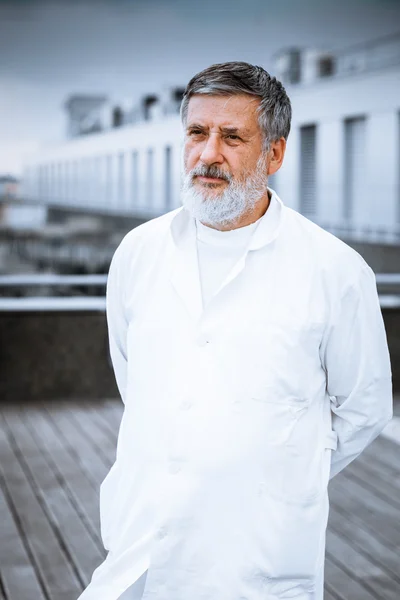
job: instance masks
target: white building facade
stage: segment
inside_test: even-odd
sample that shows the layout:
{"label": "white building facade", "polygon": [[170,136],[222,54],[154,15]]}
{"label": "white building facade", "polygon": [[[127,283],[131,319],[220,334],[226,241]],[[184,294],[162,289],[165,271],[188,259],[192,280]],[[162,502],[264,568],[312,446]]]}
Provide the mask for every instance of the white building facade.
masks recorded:
{"label": "white building facade", "polygon": [[276,187],[284,202],[336,234],[348,233],[356,239],[400,244],[400,66],[346,76],[323,80],[288,88],[293,107],[293,120],[284,163],[276,178]]}
{"label": "white building facade", "polygon": [[[283,167],[269,182],[286,204],[337,235],[358,241],[400,244],[400,36],[383,42],[335,57],[314,52],[303,54],[304,71],[287,82],[287,65],[280,54],[275,75],[283,80],[293,106],[292,126]],[[44,149],[26,164],[23,182],[23,196],[27,201],[53,207],[58,206],[104,214],[152,218],[180,206],[181,155],[183,135],[178,111],[165,113],[153,107],[148,120],[67,140],[62,144]]]}

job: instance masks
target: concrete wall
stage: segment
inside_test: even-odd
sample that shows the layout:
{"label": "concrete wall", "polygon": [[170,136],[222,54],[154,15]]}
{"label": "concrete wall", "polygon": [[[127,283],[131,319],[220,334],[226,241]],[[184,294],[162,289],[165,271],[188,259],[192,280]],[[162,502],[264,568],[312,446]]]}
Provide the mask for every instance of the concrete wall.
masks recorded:
{"label": "concrete wall", "polygon": [[369,265],[375,273],[400,273],[400,245],[371,244],[362,242],[358,243],[351,240],[344,239],[345,242],[359,253]]}
{"label": "concrete wall", "polygon": [[[105,316],[102,312],[35,312],[19,313],[0,313],[0,400],[12,402],[41,399],[82,398],[80,399],[119,397],[108,353],[108,340]],[[392,364],[394,390],[400,392],[400,308],[396,309],[384,309],[383,312]]]}
{"label": "concrete wall", "polygon": [[70,398],[95,398],[116,397],[118,393],[108,356],[108,341],[105,314],[101,312],[70,312],[30,312],[0,313],[0,399],[15,402],[24,400]]}
{"label": "concrete wall", "polygon": [[400,308],[395,309],[387,309],[382,311],[385,324],[386,332],[391,360],[393,384],[393,388],[396,393],[400,392]]}

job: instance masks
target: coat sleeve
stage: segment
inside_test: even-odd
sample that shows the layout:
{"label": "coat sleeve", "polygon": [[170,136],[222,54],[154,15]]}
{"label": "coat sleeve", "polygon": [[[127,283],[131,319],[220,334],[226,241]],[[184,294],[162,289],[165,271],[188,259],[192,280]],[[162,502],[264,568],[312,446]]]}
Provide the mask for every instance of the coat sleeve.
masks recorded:
{"label": "coat sleeve", "polygon": [[330,479],[336,475],[360,454],[380,433],[393,416],[392,374],[385,328],[381,311],[374,272],[364,260],[361,268],[357,267],[357,274],[337,303],[322,346],[322,363],[326,373],[327,391],[331,399],[332,426],[338,437],[337,451],[332,452]]}
{"label": "coat sleeve", "polygon": [[106,293],[106,311],[110,354],[115,377],[119,392],[122,400],[125,405],[126,397],[127,371],[127,346],[126,342],[128,323],[124,313],[124,289],[123,284],[122,244],[120,244],[114,254],[110,266],[107,280]]}

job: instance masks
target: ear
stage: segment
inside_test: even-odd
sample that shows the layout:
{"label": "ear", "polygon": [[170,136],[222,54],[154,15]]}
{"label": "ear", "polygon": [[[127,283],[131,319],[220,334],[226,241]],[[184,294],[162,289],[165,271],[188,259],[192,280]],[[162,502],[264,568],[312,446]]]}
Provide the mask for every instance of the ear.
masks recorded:
{"label": "ear", "polygon": [[286,140],[282,137],[278,140],[270,143],[270,149],[268,153],[268,175],[271,175],[277,172],[281,166],[284,158],[286,147]]}

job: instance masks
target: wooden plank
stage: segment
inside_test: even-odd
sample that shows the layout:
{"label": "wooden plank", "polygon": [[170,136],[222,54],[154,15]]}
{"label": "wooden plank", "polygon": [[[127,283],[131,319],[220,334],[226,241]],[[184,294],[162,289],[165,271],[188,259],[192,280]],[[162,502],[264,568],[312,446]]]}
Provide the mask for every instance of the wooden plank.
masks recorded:
{"label": "wooden plank", "polygon": [[26,466],[29,471],[38,498],[54,528],[62,533],[64,550],[73,566],[82,587],[87,586],[96,567],[101,563],[104,558],[97,545],[65,491],[64,482],[53,472],[52,463],[48,461],[42,447],[36,441],[24,421],[20,418],[20,414],[7,412],[6,419],[7,424],[13,434],[17,446],[24,457]]}
{"label": "wooden plank", "polygon": [[390,505],[399,512],[399,519],[400,517],[400,486],[398,491],[391,481],[385,481],[384,477],[380,476],[376,469],[370,467],[364,467],[358,464],[349,466],[345,471],[343,475],[343,481],[347,481],[350,480],[358,485],[368,493]]}
{"label": "wooden plank", "polygon": [[31,485],[24,462],[24,457],[20,455],[11,432],[6,436],[5,429],[0,428],[0,454],[2,458],[1,466],[7,491],[11,498],[22,529],[37,569],[40,573],[46,593],[50,600],[69,600],[79,595],[82,587],[74,571],[63,548],[63,543],[59,532],[53,529],[43,508],[35,494]]}
{"label": "wooden plank", "polygon": [[[330,486],[331,507],[328,533],[324,600],[390,600],[400,598],[399,590],[390,586],[399,584],[398,560],[400,539],[398,527],[391,527],[397,513],[397,498],[390,496],[391,486],[390,475],[398,472],[398,448],[384,443],[377,459],[373,452],[371,458],[361,455],[347,470],[335,477]],[[124,405],[119,401],[111,400],[98,403],[46,403],[43,411],[34,407],[25,410],[23,425],[19,426],[17,447],[30,486],[36,488],[28,479],[37,479],[36,470],[44,470],[45,463],[55,479],[50,480],[51,475],[41,476],[39,490],[34,490],[47,510],[46,500],[39,495],[47,493],[46,483],[51,490],[55,485],[62,488],[58,493],[51,492],[53,500],[63,494],[70,502],[69,515],[62,523],[61,516],[56,521],[54,505],[52,518],[57,524],[62,543],[67,544],[65,532],[73,515],[82,521],[98,547],[100,543],[98,501],[99,485],[107,473],[115,457],[116,442]],[[20,442],[25,427],[31,438],[27,447]],[[78,594],[72,594],[68,597],[54,596],[62,600],[75,600]],[[42,463],[35,454],[33,441],[42,454]],[[30,451],[29,462],[22,454]],[[386,483],[379,488],[379,479]],[[380,529],[381,518],[386,525]],[[20,600],[18,596],[6,600]],[[393,532],[388,538],[389,526]],[[376,504],[382,502],[376,511]],[[375,512],[375,519],[369,514]]]}
{"label": "wooden plank", "polygon": [[95,448],[81,427],[77,428],[69,413],[61,406],[51,406],[45,405],[49,418],[53,425],[75,456],[86,476],[93,482],[97,489],[108,473],[112,463],[112,457],[105,458],[103,452],[98,452],[97,446]]}
{"label": "wooden plank", "polygon": [[327,585],[326,586],[330,593],[337,597],[337,600],[383,600],[382,596],[377,596],[364,587],[361,582],[354,579],[334,561],[328,556],[325,562],[325,577],[327,581]]}
{"label": "wooden plank", "polygon": [[324,599],[322,600],[338,600],[338,596],[335,595],[329,591],[325,585],[324,592]]}
{"label": "wooden plank", "polygon": [[0,536],[1,540],[0,549],[0,563],[1,579],[5,592],[0,594],[0,599],[21,600],[47,600],[23,540],[23,533],[19,531],[12,512],[12,506],[9,505],[4,494],[5,485],[2,480],[0,488]]}
{"label": "wooden plank", "polygon": [[[353,464],[349,465],[343,473],[358,480],[363,487],[366,485],[373,493],[377,494],[394,505],[400,508],[400,469],[397,475],[393,468],[387,465],[379,465],[375,464],[371,461],[360,461]],[[400,446],[399,451],[400,454]]]}
{"label": "wooden plank", "polygon": [[330,484],[330,498],[333,505],[341,506],[352,515],[352,519],[356,522],[362,521],[367,524],[369,529],[373,530],[378,538],[393,548],[400,549],[400,511],[392,506],[387,502],[361,487],[354,479],[347,478],[343,475],[334,478]]}
{"label": "wooden plank", "polygon": [[88,411],[93,419],[97,422],[98,426],[102,428],[109,436],[114,443],[115,447],[116,447],[119,432],[119,428],[120,422],[116,423],[110,413],[116,413],[115,408],[111,409],[107,406],[103,404],[101,407],[101,409],[92,405],[88,406]]}
{"label": "wooden plank", "polygon": [[[382,491],[387,490],[393,499],[399,498],[400,486],[400,462],[398,459],[400,448],[397,446],[393,448],[391,460],[385,459],[383,462],[376,453],[365,457],[361,456],[358,460],[348,466],[345,471],[352,473],[361,473],[369,476],[369,484]],[[384,490],[381,489],[381,483],[383,484]]]}
{"label": "wooden plank", "polygon": [[387,439],[382,436],[378,436],[363,452],[357,460],[366,461],[372,461],[373,464],[379,464],[384,468],[389,466],[398,471],[399,467],[398,457],[399,445],[392,441]]}
{"label": "wooden plank", "polygon": [[91,533],[101,551],[104,551],[100,534],[99,497],[99,486],[94,484],[88,478],[63,437],[58,434],[48,416],[44,411],[37,408],[32,409],[24,407],[24,419],[32,434],[39,440],[49,462],[64,488],[75,508]]}
{"label": "wooden plank", "polygon": [[[330,506],[330,511],[328,525],[328,529],[335,531],[340,534],[342,538],[346,538],[349,542],[358,552],[362,552],[374,562],[378,564],[388,572],[394,580],[400,583],[399,562],[398,552],[390,548],[375,536],[374,532],[369,529],[364,522],[359,523],[354,518],[354,513],[347,512],[341,507]],[[330,549],[328,539],[327,549]]]}
{"label": "wooden plank", "polygon": [[329,529],[327,533],[327,555],[354,579],[361,581],[366,588],[372,593],[376,594],[378,598],[382,597],[386,600],[399,600],[399,584],[385,572],[382,568],[367,557],[362,553],[355,550],[346,539],[341,537],[335,532]]}
{"label": "wooden plank", "polygon": [[117,399],[107,399],[104,403],[104,408],[102,412],[111,423],[118,428],[120,424],[124,410],[124,405],[121,400]]}
{"label": "wooden plank", "polygon": [[116,455],[116,441],[112,440],[110,433],[100,424],[95,416],[94,411],[91,412],[86,406],[75,406],[69,409],[68,416],[74,424],[87,438],[90,442],[91,445],[106,463],[110,465],[115,461]]}
{"label": "wooden plank", "polygon": [[34,582],[35,573],[33,567],[30,565],[10,565],[1,568],[1,572],[5,590],[7,596],[2,596],[0,593],[0,598],[6,598],[10,600],[18,599],[19,600],[32,600],[33,596],[35,599],[47,600],[48,596],[43,596],[43,589],[37,587],[38,581]]}
{"label": "wooden plank", "polygon": [[324,593],[324,599],[322,600],[340,600],[337,595],[334,595],[334,593],[330,591],[326,585],[325,584]]}
{"label": "wooden plank", "polygon": [[[74,418],[78,420],[82,426],[95,441],[99,444],[103,444],[109,448],[114,446],[109,444],[109,437],[116,439],[116,429],[112,425],[108,426],[105,426],[104,421],[108,424],[112,422],[108,415],[104,416],[105,412],[102,407],[100,411],[91,406],[85,406],[85,414],[77,412],[74,413]],[[388,581],[391,582],[390,575],[386,574],[382,571],[383,575],[382,576],[387,578]],[[357,551],[349,546],[351,553],[352,551],[356,557]],[[112,405],[109,412],[115,410]],[[368,562],[368,557],[366,557],[364,561]],[[392,583],[392,587],[396,584]],[[328,594],[330,593],[328,589]]]}

